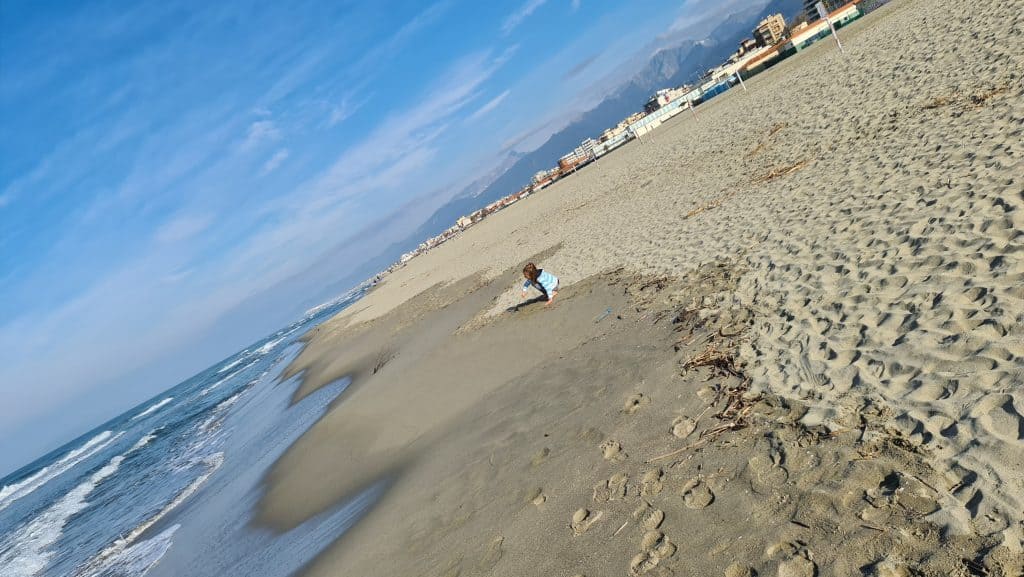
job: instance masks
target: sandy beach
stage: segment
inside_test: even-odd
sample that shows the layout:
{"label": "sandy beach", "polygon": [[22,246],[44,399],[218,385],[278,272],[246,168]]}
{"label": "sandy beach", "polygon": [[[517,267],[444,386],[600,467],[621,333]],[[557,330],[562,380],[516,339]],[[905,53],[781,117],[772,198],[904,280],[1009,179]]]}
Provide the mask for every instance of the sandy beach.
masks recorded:
{"label": "sandy beach", "polygon": [[[846,55],[826,40],[707,103],[571,176],[488,219],[395,272],[361,301],[315,331],[287,373],[304,379],[297,398],[346,376],[354,380],[332,409],[277,462],[268,476],[258,521],[284,531],[371,487],[387,487],[367,516],[303,571],[308,576],[665,576],[1024,575],[1024,86],[1024,7],[1020,2],[897,0],[841,31]],[[530,260],[560,276],[564,289],[551,307],[536,303],[517,309],[522,266]]]}

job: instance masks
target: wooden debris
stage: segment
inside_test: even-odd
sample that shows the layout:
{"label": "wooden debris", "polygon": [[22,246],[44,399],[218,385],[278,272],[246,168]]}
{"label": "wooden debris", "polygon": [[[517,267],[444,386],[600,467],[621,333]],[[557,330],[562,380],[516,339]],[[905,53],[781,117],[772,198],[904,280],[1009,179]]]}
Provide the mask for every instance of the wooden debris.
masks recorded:
{"label": "wooden debris", "polygon": [[772,170],[765,174],[758,177],[754,178],[753,183],[765,183],[786,176],[802,169],[810,164],[810,160],[805,159],[790,165],[777,168]]}

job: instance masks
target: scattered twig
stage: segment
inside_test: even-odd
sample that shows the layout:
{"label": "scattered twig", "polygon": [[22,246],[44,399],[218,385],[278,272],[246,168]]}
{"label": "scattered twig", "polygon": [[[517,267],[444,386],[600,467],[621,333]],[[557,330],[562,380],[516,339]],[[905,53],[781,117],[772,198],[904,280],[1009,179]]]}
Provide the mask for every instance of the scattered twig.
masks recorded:
{"label": "scattered twig", "polygon": [[865,524],[860,524],[861,527],[869,529],[880,532],[885,532],[885,530],[881,528]]}
{"label": "scattered twig", "polygon": [[628,525],[629,521],[628,519],[612,534],[611,538],[616,536]]}
{"label": "scattered twig", "polygon": [[701,432],[700,437],[695,441],[681,448],[668,453],[651,458],[646,461],[649,464],[675,456],[691,449],[696,448],[709,442],[725,431],[734,430],[743,426],[737,423],[727,423]]}
{"label": "scattered twig", "polygon": [[688,450],[696,447],[706,442],[707,438],[702,438],[681,448],[665,454],[657,456],[646,461],[649,464],[680,454]]}
{"label": "scattered twig", "polygon": [[713,344],[702,352],[694,356],[683,364],[684,370],[705,366],[709,366],[714,367],[724,372],[735,376],[739,376],[739,372],[735,369],[734,359],[731,353],[721,350]]}
{"label": "scattered twig", "polygon": [[804,159],[794,164],[774,169],[765,174],[758,177],[754,178],[753,182],[758,183],[765,183],[793,173],[805,167],[810,164],[810,160]]}

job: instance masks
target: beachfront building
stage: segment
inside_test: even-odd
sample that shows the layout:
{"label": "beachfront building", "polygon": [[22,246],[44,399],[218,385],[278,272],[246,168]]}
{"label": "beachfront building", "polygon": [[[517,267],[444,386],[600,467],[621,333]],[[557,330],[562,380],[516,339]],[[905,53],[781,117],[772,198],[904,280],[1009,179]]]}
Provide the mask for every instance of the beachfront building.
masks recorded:
{"label": "beachfront building", "polygon": [[[743,66],[741,72],[746,77],[756,74],[809,46],[818,40],[828,37],[831,33],[827,22],[820,19],[813,23],[802,23],[790,29],[789,38],[765,49]],[[829,19],[836,28],[840,28],[859,18],[863,15],[856,2],[850,2],[829,13]]]}
{"label": "beachfront building", "polygon": [[605,143],[615,139],[625,132],[627,123],[621,121],[618,125],[604,130],[598,139],[601,144]]}
{"label": "beachfront building", "polygon": [[786,28],[785,20],[781,14],[772,14],[763,19],[758,25],[753,32],[753,36],[759,46],[765,47],[769,47],[777,43],[783,38]]}
{"label": "beachfront building", "polygon": [[457,225],[461,228],[466,228],[472,225],[473,223],[472,219],[467,216],[461,216],[457,221]]}
{"label": "beachfront building", "polygon": [[685,86],[683,87],[671,88],[658,90],[648,101],[645,105],[644,109],[646,114],[652,113],[663,107],[673,101],[684,96],[691,89]]}
{"label": "beachfront building", "polygon": [[595,150],[598,146],[598,142],[591,138],[586,138],[579,146],[569,153],[560,158],[558,163],[559,169],[563,174],[575,168],[588,163],[596,158]]}
{"label": "beachfront building", "polygon": [[533,190],[540,190],[553,183],[558,174],[558,169],[553,169],[551,170],[543,170],[538,172],[533,176],[531,185]]}
{"label": "beachfront building", "polygon": [[[822,18],[797,31],[792,33],[788,43],[797,51],[801,50],[820,39],[827,37],[831,34],[828,23]],[[856,3],[851,2],[829,12],[828,19],[836,28],[840,28],[862,16]]]}
{"label": "beachfront building", "polygon": [[821,20],[820,16],[816,8],[816,4],[820,2],[824,5],[827,11],[832,12],[843,3],[842,0],[804,0],[804,11],[807,23],[814,23]]}

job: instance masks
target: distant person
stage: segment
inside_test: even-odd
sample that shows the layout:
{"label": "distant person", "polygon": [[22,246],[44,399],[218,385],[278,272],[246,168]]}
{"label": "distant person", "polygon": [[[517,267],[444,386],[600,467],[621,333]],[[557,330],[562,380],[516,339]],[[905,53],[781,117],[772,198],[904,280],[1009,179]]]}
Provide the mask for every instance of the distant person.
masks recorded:
{"label": "distant person", "polygon": [[538,269],[534,263],[528,263],[523,270],[523,274],[526,280],[523,286],[522,299],[526,298],[529,287],[532,286],[541,292],[546,301],[545,306],[550,305],[558,293],[559,283],[559,279],[552,274],[542,269]]}

